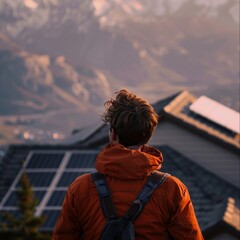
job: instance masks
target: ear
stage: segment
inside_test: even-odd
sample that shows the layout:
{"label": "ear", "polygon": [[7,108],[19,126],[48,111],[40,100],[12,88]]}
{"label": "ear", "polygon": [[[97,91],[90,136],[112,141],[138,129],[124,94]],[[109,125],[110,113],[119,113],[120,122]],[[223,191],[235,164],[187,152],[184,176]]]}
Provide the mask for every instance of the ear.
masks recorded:
{"label": "ear", "polygon": [[112,134],[112,139],[114,140],[118,140],[118,137],[116,131],[112,128],[111,132]]}
{"label": "ear", "polygon": [[118,144],[119,142],[118,136],[115,130],[113,128],[109,130],[109,140],[111,144]]}

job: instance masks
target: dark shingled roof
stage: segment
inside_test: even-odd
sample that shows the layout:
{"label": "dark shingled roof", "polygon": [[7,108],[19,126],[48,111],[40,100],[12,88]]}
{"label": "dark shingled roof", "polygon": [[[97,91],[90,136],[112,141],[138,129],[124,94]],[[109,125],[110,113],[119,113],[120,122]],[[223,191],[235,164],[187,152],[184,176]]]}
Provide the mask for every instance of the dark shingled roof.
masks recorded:
{"label": "dark shingled roof", "polygon": [[[160,100],[152,105],[157,113],[158,113],[160,118],[167,119],[176,123],[214,142],[223,146],[232,151],[236,153],[240,153],[240,141],[239,143],[240,136],[233,132],[197,114],[192,112],[189,107],[197,98],[195,97],[187,91],[181,91],[168,97]],[[75,138],[75,144],[82,144],[86,146],[90,146],[103,145],[108,142],[108,126],[103,123],[95,132],[91,132],[91,134],[86,138],[84,140]]]}
{"label": "dark shingled roof", "polygon": [[212,173],[206,170],[183,155],[170,147],[166,146],[161,146],[157,147],[163,152],[164,160],[164,164],[162,170],[168,172],[177,177],[188,187],[195,209],[196,213],[200,226],[203,231],[207,230],[209,226],[215,225],[222,221],[223,216],[226,209],[226,205],[229,197],[235,199],[237,205],[239,206],[239,193],[238,189]]}
{"label": "dark shingled roof", "polygon": [[[70,136],[66,138],[63,142],[63,144],[73,144],[83,146],[96,146],[104,144],[108,142],[108,125],[102,122],[103,123],[99,123],[95,126],[88,126],[84,129],[77,130]],[[178,92],[153,104],[153,106],[155,110],[159,115],[161,118],[163,111],[164,107],[170,103],[173,100],[180,94],[183,92]]]}
{"label": "dark shingled roof", "polygon": [[[192,199],[200,226],[206,236],[209,232],[218,229],[219,224],[224,223],[227,227],[232,229],[233,234],[239,234],[239,230],[234,223],[234,211],[229,211],[229,197],[236,202],[232,204],[238,212],[239,210],[239,194],[238,189],[217,176],[201,167],[180,153],[168,146],[155,146],[162,151],[164,158],[164,162],[162,170],[169,173],[174,176],[178,177],[188,188]],[[2,199],[10,187],[21,168],[29,153],[33,150],[41,150],[44,154],[48,154],[50,151],[61,152],[67,152],[76,150],[87,149],[74,146],[66,146],[60,145],[54,146],[32,145],[34,146],[24,145],[18,145],[10,147],[2,162],[0,177],[0,199]],[[44,231],[51,231],[57,218],[59,211],[46,211],[44,212],[48,217],[44,226],[49,226],[41,229]],[[87,150],[100,152],[100,149],[89,149]],[[0,211],[4,212],[4,206]],[[80,161],[78,166],[81,166]]]}

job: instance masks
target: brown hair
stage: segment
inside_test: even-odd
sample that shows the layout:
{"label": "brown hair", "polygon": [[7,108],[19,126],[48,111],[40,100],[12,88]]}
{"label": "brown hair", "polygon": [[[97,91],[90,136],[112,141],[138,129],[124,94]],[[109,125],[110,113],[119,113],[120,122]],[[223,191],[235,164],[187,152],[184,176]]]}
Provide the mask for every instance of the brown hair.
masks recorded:
{"label": "brown hair", "polygon": [[158,123],[158,116],[151,105],[143,98],[139,97],[125,89],[116,92],[116,99],[111,99],[103,104],[106,108],[102,116],[104,122],[109,123],[111,128],[115,130],[117,134],[119,139],[119,143],[125,146],[139,145],[147,143],[152,135],[153,131]]}

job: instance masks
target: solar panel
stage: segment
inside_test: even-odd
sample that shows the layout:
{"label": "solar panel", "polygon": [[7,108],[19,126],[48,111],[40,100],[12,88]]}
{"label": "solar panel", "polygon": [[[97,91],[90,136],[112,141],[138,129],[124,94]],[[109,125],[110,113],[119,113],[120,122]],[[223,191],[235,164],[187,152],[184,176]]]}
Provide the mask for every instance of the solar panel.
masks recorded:
{"label": "solar panel", "polygon": [[[5,203],[4,206],[17,206],[17,191],[15,190],[16,191],[12,191],[8,199]],[[46,192],[47,191],[34,191],[34,196],[36,200],[37,198],[38,204],[41,201]]]}
{"label": "solar panel", "polygon": [[[30,182],[33,187],[48,187],[51,183],[55,175],[55,172],[26,172]],[[20,182],[18,182],[17,187],[21,186],[20,185]]]}
{"label": "solar panel", "polygon": [[96,157],[98,151],[88,150],[67,151],[57,150],[53,151],[49,150],[41,150],[36,151],[32,151],[28,156],[10,188],[3,198],[0,203],[0,212],[11,212],[16,216],[19,214],[17,202],[18,201],[17,194],[17,190],[20,186],[20,180],[23,173],[26,173],[28,177],[34,193],[35,197],[38,201],[38,205],[35,213],[38,217],[43,214],[46,215],[47,219],[41,228],[42,231],[52,231],[60,212],[62,203],[68,186],[79,176],[85,173],[93,171]]}
{"label": "solar panel", "polygon": [[205,125],[210,127],[226,135],[227,136],[231,137],[235,137],[236,133],[231,130],[224,127],[215,122],[212,121],[202,116],[195,112],[191,111],[189,107],[192,105],[187,105],[181,110],[181,114],[182,113],[188,116],[201,123],[205,124]]}
{"label": "solar panel", "polygon": [[61,163],[62,160],[64,156],[64,154],[62,153],[49,154],[43,153],[35,153],[37,154],[33,154],[31,158],[26,167],[27,168],[58,168]]}
{"label": "solar panel", "polygon": [[65,195],[66,191],[56,190],[58,191],[54,191],[51,196],[51,197],[48,202],[47,205],[48,206],[61,206]]}
{"label": "solar panel", "polygon": [[89,168],[94,167],[95,160],[96,158],[96,154],[73,154],[70,159],[67,165],[67,168]]}
{"label": "solar panel", "polygon": [[85,173],[86,172],[64,172],[61,177],[57,185],[59,187],[67,187],[79,176]]}
{"label": "solar panel", "polygon": [[15,217],[19,217],[21,213],[20,212],[19,210],[5,210],[1,211],[0,217],[0,221],[1,223],[5,222],[4,219],[3,215],[5,214],[9,214],[9,213]]}
{"label": "solar panel", "polygon": [[190,111],[191,110],[214,122],[236,133],[240,133],[240,128],[239,124],[240,120],[240,114],[236,111],[215,101],[215,100],[209,98],[205,96],[202,96],[196,100],[190,107]]}
{"label": "solar panel", "polygon": [[44,210],[43,213],[44,216],[46,216],[46,220],[42,226],[41,226],[40,230],[45,231],[52,231],[55,225],[57,220],[60,213],[60,210]]}

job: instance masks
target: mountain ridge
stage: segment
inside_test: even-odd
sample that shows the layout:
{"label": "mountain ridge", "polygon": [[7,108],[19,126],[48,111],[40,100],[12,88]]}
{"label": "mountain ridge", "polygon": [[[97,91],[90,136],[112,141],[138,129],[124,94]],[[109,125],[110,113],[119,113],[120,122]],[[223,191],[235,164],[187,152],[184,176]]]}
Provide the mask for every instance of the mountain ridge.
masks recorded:
{"label": "mountain ridge", "polygon": [[[239,2],[234,0],[209,1],[197,0],[153,0],[144,2],[136,0],[101,1],[49,0],[38,0],[12,1],[0,0],[0,115],[12,116],[14,114],[29,115],[41,113],[43,120],[39,120],[41,124],[34,127],[54,125],[65,128],[79,125],[94,122],[94,117],[99,118],[99,112],[104,102],[116,91],[122,88],[127,88],[144,97],[153,103],[162,98],[184,89],[188,90],[197,96],[205,95],[216,100],[229,107],[239,111],[239,25],[238,16]],[[50,117],[44,117],[51,112]],[[77,112],[77,117],[72,113]]]}
{"label": "mountain ridge", "polygon": [[[27,113],[44,112],[53,109],[60,109],[66,107],[72,107],[81,108],[84,112],[91,104],[95,105],[97,101],[102,100],[110,92],[108,83],[106,77],[101,72],[94,69],[88,69],[88,71],[92,73],[92,76],[87,76],[76,70],[66,62],[64,57],[60,55],[57,59],[52,59],[47,55],[42,55],[30,54],[26,52],[13,52],[6,50],[0,52],[1,73],[0,74],[1,82],[0,80],[1,98],[1,110],[0,114],[6,114],[6,111],[25,114]],[[95,90],[96,84],[99,91],[102,87],[101,95],[97,94]],[[90,96],[93,94],[98,97],[97,100],[92,100]],[[21,109],[17,107],[21,105]],[[88,84],[83,83],[88,81]],[[55,67],[58,71],[54,70]],[[58,81],[60,79],[63,81]]]}

